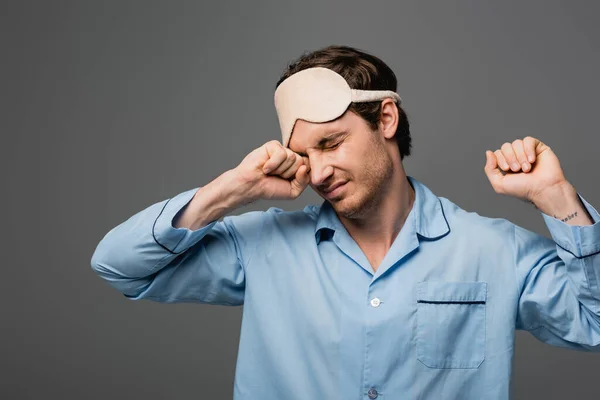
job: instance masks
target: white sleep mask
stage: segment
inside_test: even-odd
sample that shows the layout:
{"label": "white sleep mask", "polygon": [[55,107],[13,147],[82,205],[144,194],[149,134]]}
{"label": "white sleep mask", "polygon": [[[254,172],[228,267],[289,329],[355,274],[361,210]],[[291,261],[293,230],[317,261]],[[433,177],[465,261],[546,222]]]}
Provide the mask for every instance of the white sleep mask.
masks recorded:
{"label": "white sleep mask", "polygon": [[331,121],[341,116],[347,109],[351,102],[367,102],[381,100],[391,97],[398,105],[402,102],[400,97],[396,92],[388,90],[364,90],[352,89],[343,77],[331,69],[320,67],[316,67],[300,71],[290,76],[280,84],[275,92],[274,100],[281,130],[283,147],[288,147],[291,134],[297,120],[301,119],[310,122],[319,123]]}

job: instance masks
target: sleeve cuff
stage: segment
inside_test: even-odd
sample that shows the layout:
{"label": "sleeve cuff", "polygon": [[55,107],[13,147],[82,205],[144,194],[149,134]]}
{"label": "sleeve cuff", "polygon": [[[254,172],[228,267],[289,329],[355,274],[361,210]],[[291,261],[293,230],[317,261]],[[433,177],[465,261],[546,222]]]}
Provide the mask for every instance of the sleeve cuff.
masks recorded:
{"label": "sleeve cuff", "polygon": [[202,238],[217,222],[216,220],[203,227],[196,230],[191,230],[187,228],[175,228],[172,223],[175,216],[181,210],[189,203],[199,188],[194,188],[179,194],[172,198],[167,200],[155,221],[152,230],[154,240],[161,246],[172,253],[180,253],[186,250]]}
{"label": "sleeve cuff", "polygon": [[573,226],[546,214],[542,212],[542,215],[553,239],[559,246],[568,251],[578,258],[586,257],[600,252],[600,215],[596,209],[590,204],[578,193],[579,197],[592,218],[593,224],[582,226]]}

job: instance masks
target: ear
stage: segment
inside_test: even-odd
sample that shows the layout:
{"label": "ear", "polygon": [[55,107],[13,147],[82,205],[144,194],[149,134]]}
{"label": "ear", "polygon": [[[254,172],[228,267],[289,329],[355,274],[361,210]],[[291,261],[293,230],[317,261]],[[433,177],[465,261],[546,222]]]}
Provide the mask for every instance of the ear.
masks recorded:
{"label": "ear", "polygon": [[386,139],[390,139],[394,137],[397,129],[399,116],[397,107],[395,102],[391,98],[387,98],[381,101],[381,111],[379,124],[379,128],[383,135]]}

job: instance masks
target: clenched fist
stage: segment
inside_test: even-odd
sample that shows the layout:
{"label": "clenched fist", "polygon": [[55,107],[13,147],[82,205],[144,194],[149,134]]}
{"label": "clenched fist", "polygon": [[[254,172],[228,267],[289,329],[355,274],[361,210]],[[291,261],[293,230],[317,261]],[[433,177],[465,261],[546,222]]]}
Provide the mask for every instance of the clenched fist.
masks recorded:
{"label": "clenched fist", "polygon": [[307,157],[303,157],[284,147],[278,140],[273,140],[250,152],[234,170],[239,179],[254,190],[253,197],[261,199],[296,199],[310,183],[310,165]]}

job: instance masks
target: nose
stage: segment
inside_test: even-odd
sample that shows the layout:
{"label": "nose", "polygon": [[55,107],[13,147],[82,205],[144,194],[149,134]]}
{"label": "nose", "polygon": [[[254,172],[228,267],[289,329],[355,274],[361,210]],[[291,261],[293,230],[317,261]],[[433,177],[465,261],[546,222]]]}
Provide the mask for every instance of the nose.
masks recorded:
{"label": "nose", "polygon": [[322,186],[333,173],[335,169],[327,163],[323,162],[324,160],[313,157],[310,160],[310,174],[311,184],[315,186]]}

